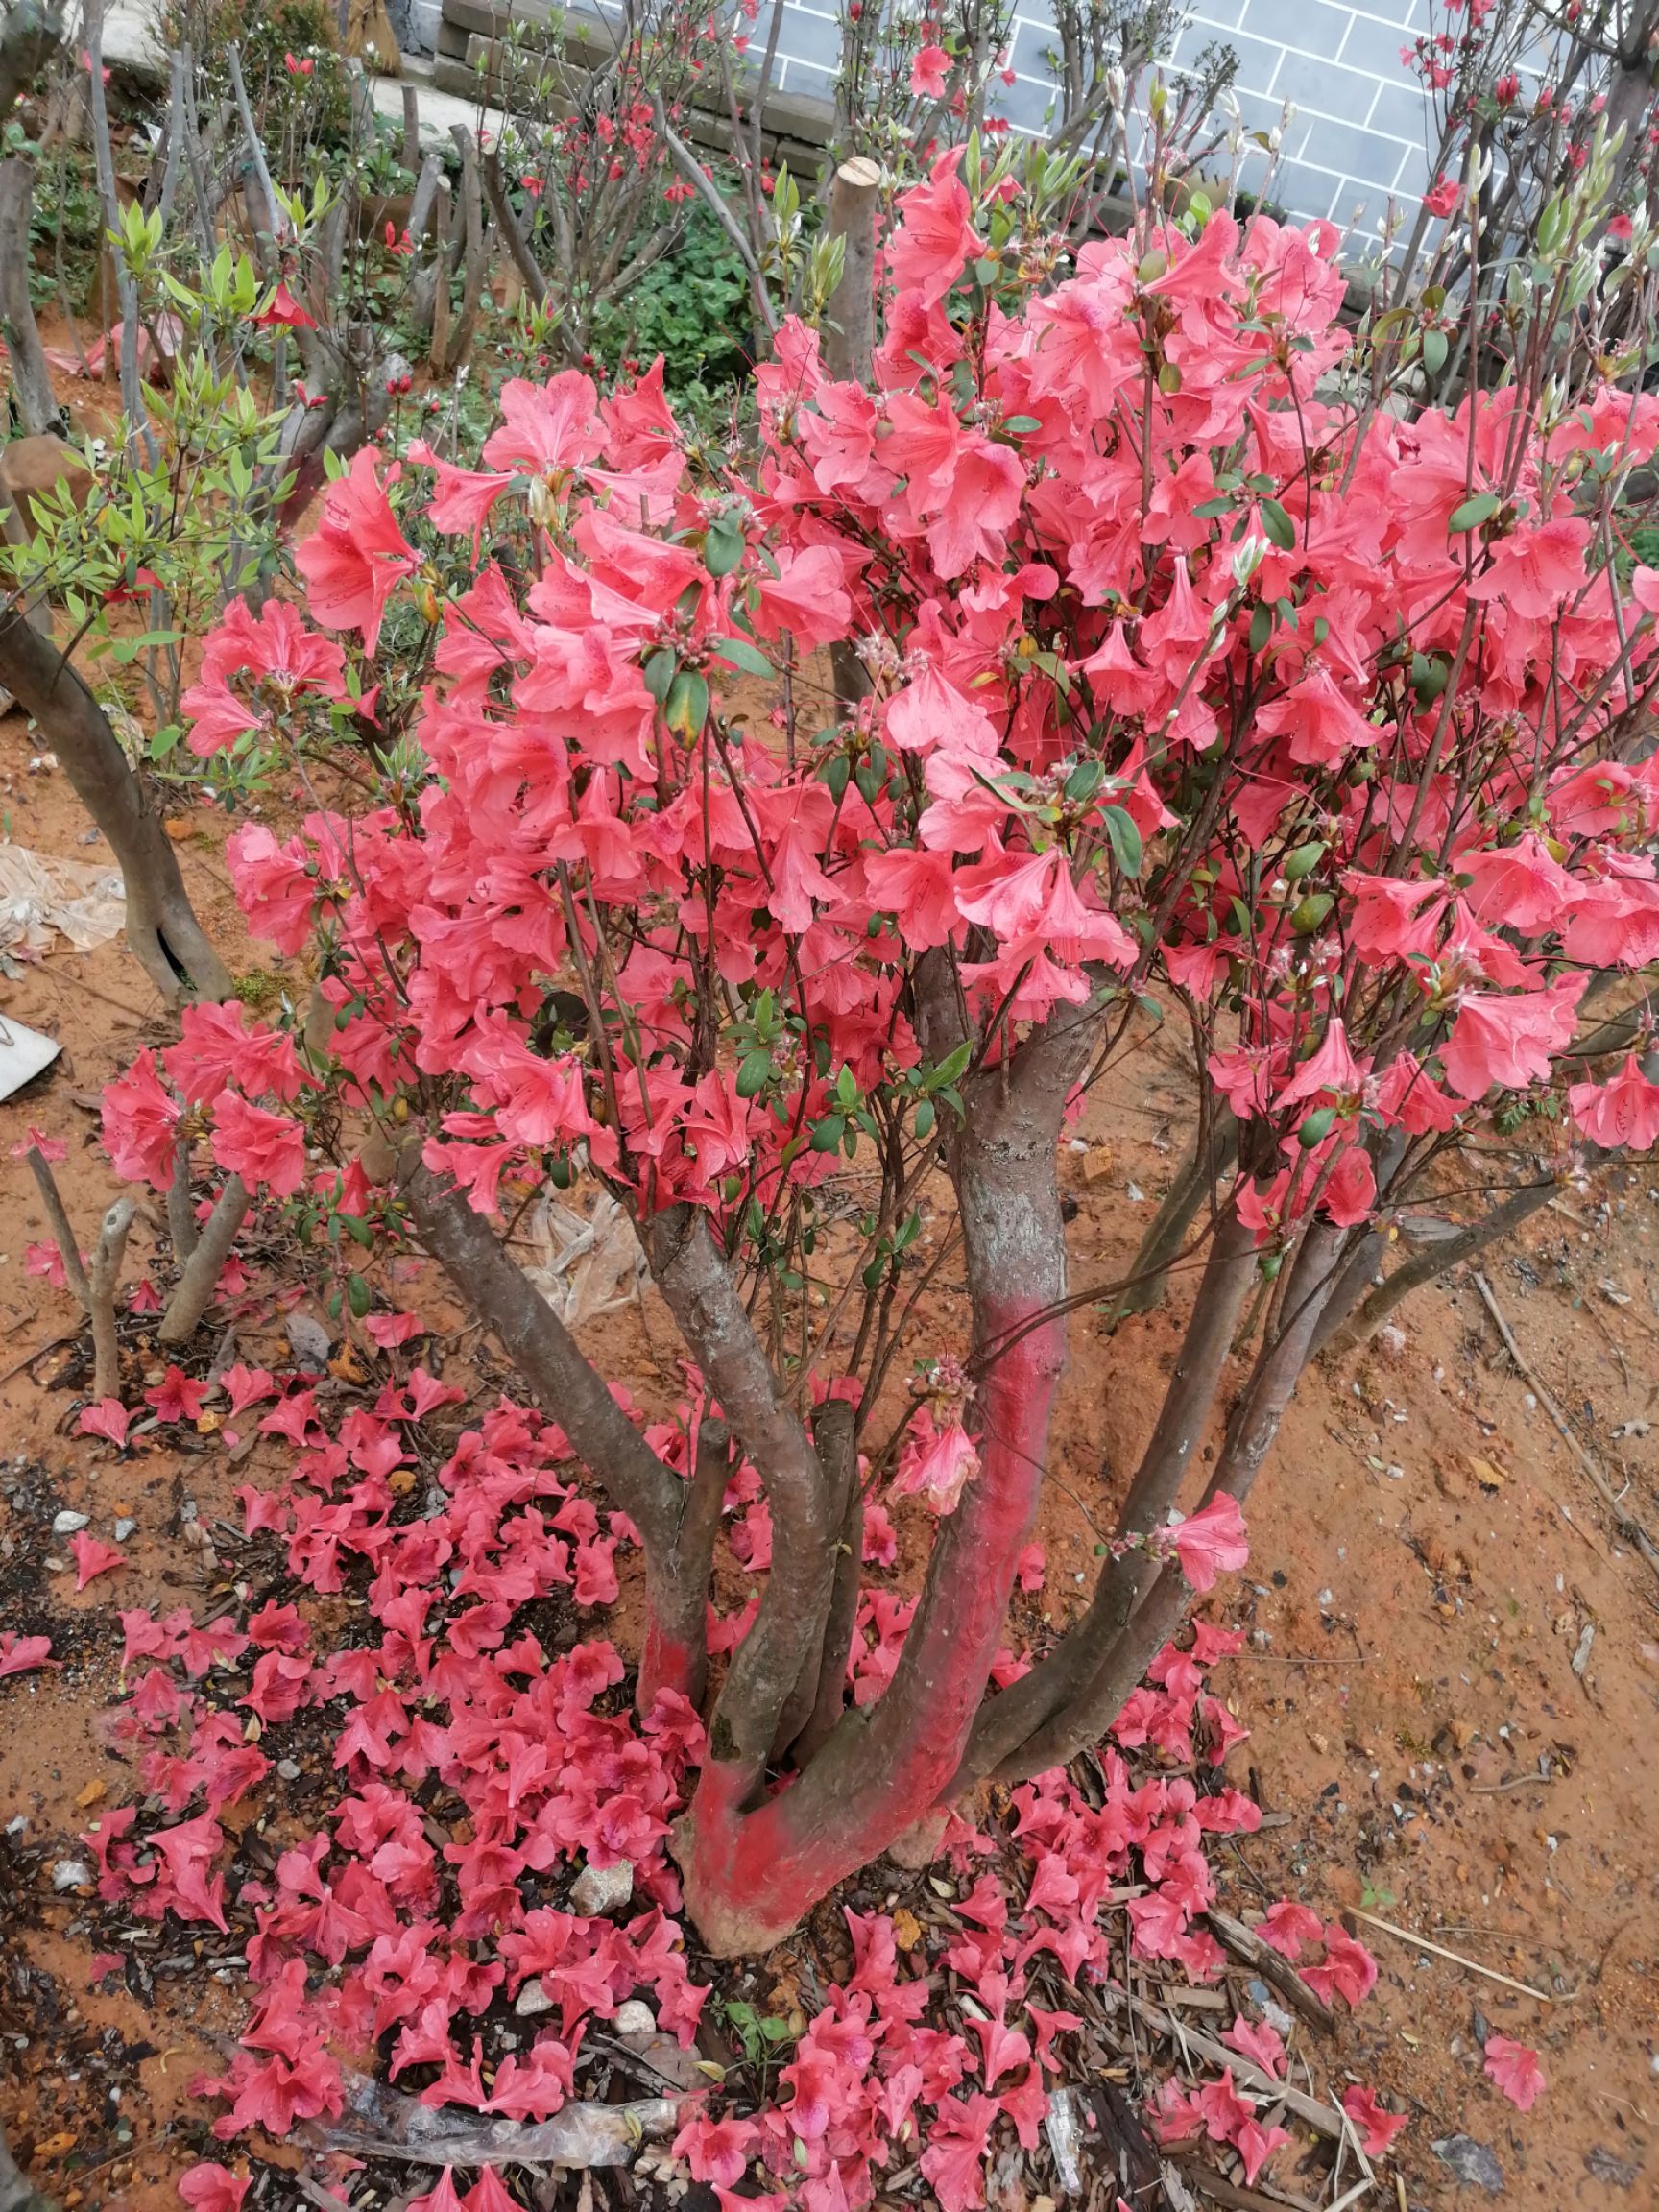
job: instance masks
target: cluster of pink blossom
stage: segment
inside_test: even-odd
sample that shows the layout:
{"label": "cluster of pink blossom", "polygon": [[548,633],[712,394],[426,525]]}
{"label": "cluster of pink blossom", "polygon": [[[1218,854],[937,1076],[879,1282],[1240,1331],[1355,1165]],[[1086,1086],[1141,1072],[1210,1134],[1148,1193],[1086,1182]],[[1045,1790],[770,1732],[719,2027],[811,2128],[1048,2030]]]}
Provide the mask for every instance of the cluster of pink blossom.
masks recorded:
{"label": "cluster of pink blossom", "polygon": [[[188,1608],[122,1613],[127,1696],[116,1729],[136,1764],[145,1798],[102,1815],[89,1833],[103,1895],[127,1912],[244,1931],[254,2006],[236,2058],[199,2089],[227,2103],[214,2129],[224,2139],[342,2112],[346,2065],[393,2031],[391,2079],[419,2068],[422,2102],[537,2121],[575,2095],[586,2027],[643,1994],[663,2031],[692,2041],[708,1991],[692,1976],[675,1918],[680,1886],[663,1843],[703,1744],[696,1714],[669,1691],[642,1721],[619,1707],[622,1662],[605,1640],[549,1653],[519,1614],[555,1594],[583,1610],[612,1602],[620,1516],[610,1527],[565,1478],[565,1441],[552,1425],[505,1403],[461,1435],[420,1517],[399,1513],[391,1479],[413,1468],[417,1424],[451,1394],[419,1368],[325,1431],[313,1388],[241,1367],[226,1377],[233,1416],[296,1448],[288,1479],[242,1493],[248,1529],[279,1537],[301,1595],[361,1591],[376,1638],[320,1649],[314,1610],[285,1598],[199,1623]],[[1113,1936],[1100,1912],[1123,1883],[1135,1948],[1213,1981],[1223,1958],[1200,1919],[1214,1893],[1204,1838],[1254,1828],[1256,1806],[1230,1787],[1206,1795],[1187,1773],[1135,1776],[1118,1749],[1105,1750],[1098,1808],[1057,1772],[1018,1791],[1006,1844],[955,1824],[959,1895],[940,1933],[902,1959],[893,1916],[849,1911],[855,1963],[795,2046],[776,2101],[749,2113],[693,2097],[674,2147],[695,2176],[730,2192],[751,2167],[784,2200],[815,2212],[867,2205],[883,2168],[916,2157],[947,2212],[982,2203],[984,2159],[1002,2123],[1033,2148],[1074,2013],[1045,2008],[1030,1993],[1032,1962],[1049,1957],[1077,1987],[1110,1984]],[[287,1730],[325,1713],[343,1794],[320,1829],[286,1842],[271,1877],[227,1881],[235,1846],[220,1816],[261,1789]],[[1218,1763],[1241,1733],[1202,1679],[1241,1639],[1201,1624],[1190,1650],[1167,1649],[1118,1725],[1120,1744]],[[913,1601],[870,1588],[851,1671],[856,1696],[874,1694],[896,1662]],[[631,1864],[637,1911],[620,1924],[569,1910],[565,1886],[575,1867]],[[1308,1971],[1357,2003],[1375,1972],[1361,1948],[1329,1928],[1325,1965]],[[547,2027],[508,2048],[484,2016],[535,1983],[548,2003]],[[943,1966],[970,1995],[964,2033],[936,2022],[928,1971]],[[1265,2157],[1249,2092],[1228,2089],[1239,2117],[1228,2138],[1248,2159]],[[650,1430],[658,1448],[687,1464],[694,1411]],[[1284,1947],[1320,1923],[1286,1905],[1265,1929]],[[498,2181],[461,2200],[448,2176],[428,2204],[507,2205]],[[1241,2018],[1238,2049],[1261,2064],[1267,2029]],[[748,1484],[738,1473],[728,1508],[742,1511]],[[162,1417],[189,1417],[179,1391]]]}
{"label": "cluster of pink blossom", "polygon": [[[1310,1209],[1354,1224],[1375,1205],[1374,1133],[1470,1128],[1494,1097],[1551,1086],[1591,973],[1641,967],[1659,948],[1659,890],[1648,847],[1659,770],[1602,742],[1652,679],[1659,572],[1637,567],[1625,597],[1575,504],[1586,478],[1648,459],[1659,435],[1659,396],[1608,390],[1545,424],[1516,390],[1472,396],[1454,413],[1359,421],[1315,389],[1346,349],[1334,233],[1213,218],[1146,258],[1118,241],[1084,247],[1073,277],[969,337],[944,307],[976,251],[981,211],[950,156],[903,202],[884,260],[896,288],[873,390],[828,377],[813,332],[790,323],[757,379],[767,449],[757,484],[693,485],[657,370],[602,399],[583,374],[508,384],[481,470],[460,469],[418,444],[390,470],[361,452],[298,555],[314,618],[362,640],[354,704],[373,710],[373,652],[394,593],[419,593],[441,629],[417,733],[432,773],[418,804],[310,814],[292,836],[250,824],[229,844],[236,887],[252,926],[291,954],[322,933],[335,1034],[314,1065],[263,1026],[199,1010],[160,1064],[146,1053],[108,1096],[108,1142],[123,1171],[166,1186],[181,1096],[209,1121],[217,1162],[280,1196],[305,1184],[305,1117],[325,1092],[379,1107],[400,1090],[428,1099],[424,1157],[492,1210],[503,1177],[576,1150],[649,1212],[682,1199],[725,1212],[832,1174],[866,1095],[891,1094],[922,1067],[907,1010],[918,959],[950,947],[971,1009],[1008,1032],[1118,977],[1182,1000],[1218,1035],[1210,1075],[1237,1111],[1270,1124],[1286,1165],[1239,1195],[1267,1241]],[[349,699],[342,651],[280,604],[227,616],[186,705],[204,751],[329,722]],[[856,723],[806,747],[717,716],[721,683],[851,639],[875,683]],[[492,558],[445,599],[394,502],[473,544],[526,502],[540,550],[527,591]],[[541,980],[576,961],[628,1016],[609,1050],[628,1072],[540,1042]],[[1631,1062],[1610,1087],[1585,1079],[1565,1101],[1580,1132],[1647,1144],[1659,1128],[1659,1093]],[[760,1051],[710,1059],[700,1016],[715,979],[745,1005],[769,993],[796,1021]],[[947,1426],[924,1481],[945,1499],[970,1459]]]}

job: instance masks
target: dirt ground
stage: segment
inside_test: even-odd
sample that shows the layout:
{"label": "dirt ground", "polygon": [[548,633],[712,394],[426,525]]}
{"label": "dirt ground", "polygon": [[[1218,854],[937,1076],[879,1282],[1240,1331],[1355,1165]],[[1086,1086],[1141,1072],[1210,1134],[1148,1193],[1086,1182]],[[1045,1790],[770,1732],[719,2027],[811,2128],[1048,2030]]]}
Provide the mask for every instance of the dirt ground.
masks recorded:
{"label": "dirt ground", "polygon": [[[1215,1678],[1251,1738],[1232,1759],[1275,1819],[1222,1861],[1236,1910],[1286,1893],[1357,1919],[1382,1970],[1376,1995],[1342,2031],[1335,2069],[1386,2089],[1413,2116],[1399,2157],[1407,2208],[1479,2202],[1431,2147],[1461,2133],[1491,2150],[1517,2212],[1659,2203],[1659,1914],[1653,1838],[1659,1834],[1659,1579],[1618,1535],[1528,1383],[1511,1370],[1473,1283],[1408,1301],[1389,1340],[1308,1377],[1251,1511],[1254,1561],[1228,1602],[1251,1642]],[[96,1146],[96,1093],[156,1016],[146,982],[117,944],[80,956],[61,944],[0,991],[0,1008],[61,1041],[60,1061],[0,1113],[0,1627],[51,1632],[62,1668],[0,1682],[0,2112],[18,2153],[65,2206],[146,2212],[176,2204],[170,2176],[209,2150],[204,2108],[185,2084],[235,2043],[242,1975],[228,1945],[209,1936],[90,1986],[98,1939],[73,1873],[90,1809],[131,1793],[107,1718],[118,1688],[121,1605],[194,1603],[228,1591],[235,1571],[186,1535],[225,1515],[274,1442],[235,1468],[208,1435],[123,1462],[73,1431],[75,1308],[25,1266],[25,1247],[46,1234],[33,1182],[10,1150],[31,1124],[69,1143],[60,1182],[86,1243],[114,1187]],[[1657,1171],[1637,1167],[1560,1201],[1487,1276],[1525,1356],[1637,1513],[1659,1525]],[[1084,1310],[1050,1465],[1046,1606],[1059,1620],[1075,1604],[1173,1350],[1173,1323],[1157,1313],[1108,1336]],[[1182,1080],[1173,1048],[1154,1041],[1089,1117],[1072,1158],[1074,1280],[1108,1282],[1129,1255],[1178,1154]],[[18,714],[0,722],[0,818],[15,843],[84,860],[98,854],[62,775],[31,767],[31,739]],[[205,818],[180,845],[192,894],[235,968],[254,968]],[[1528,2116],[1518,2115],[1482,2078],[1476,2023],[1540,2048],[1550,2089]],[[55,1516],[68,1510],[107,1540],[130,1520],[129,1567],[80,1593]],[[243,1358],[276,1337],[269,1289],[238,1324]],[[1383,1919],[1537,1993],[1531,1996],[1382,1930]],[[612,1348],[624,1372],[645,1350],[633,1327]],[[443,1301],[420,1284],[408,1299],[435,1317]],[[141,1224],[130,1271],[141,1276],[151,1245]]]}

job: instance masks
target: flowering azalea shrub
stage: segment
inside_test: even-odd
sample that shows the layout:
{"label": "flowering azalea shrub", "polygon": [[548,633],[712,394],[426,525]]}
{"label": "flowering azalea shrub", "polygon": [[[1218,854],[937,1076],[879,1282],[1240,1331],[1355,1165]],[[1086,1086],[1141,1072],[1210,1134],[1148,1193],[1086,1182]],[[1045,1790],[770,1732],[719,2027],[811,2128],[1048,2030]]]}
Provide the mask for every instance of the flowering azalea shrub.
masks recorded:
{"label": "flowering azalea shrub", "polygon": [[[716,1951],[767,1945],[845,1876],[889,1846],[924,1854],[977,1780],[1042,1775],[1103,1734],[1179,1626],[1189,1593],[1243,1562],[1242,1505],[1305,1364],[1371,1282],[1400,1210],[1446,1181],[1489,1186],[1520,1155],[1547,1181],[1593,1147],[1652,1143],[1659,1103],[1622,981],[1659,955],[1651,721],[1659,572],[1614,562],[1620,490],[1659,439],[1659,397],[1607,386],[1568,402],[1545,328],[1504,386],[1403,422],[1342,327],[1334,232],[1211,215],[1084,247],[1061,282],[1010,168],[983,171],[974,147],[904,197],[883,252],[885,323],[873,389],[828,378],[812,332],[791,323],[757,380],[764,450],[753,473],[691,477],[658,371],[602,396],[582,373],[509,385],[477,470],[414,445],[391,467],[360,451],[297,554],[306,605],[234,611],[206,642],[190,744],[289,747],[311,796],[297,829],[240,828],[228,856],[249,924],[318,978],[289,1028],[204,1006],[109,1090],[105,1126],[122,1172],[166,1189],[184,1136],[316,1237],[417,1240],[442,1263],[642,1545],[650,1618],[637,1693],[643,1716],[668,1692],[708,1712],[708,1749],[672,1840],[692,1919]],[[997,1679],[1006,1609],[1036,1512],[1071,1305],[1059,1182],[1061,1133],[1151,1020],[1184,1022],[1198,1074],[1185,1340],[1086,1608],[1017,1680]],[[692,1455],[655,1447],[518,1265],[496,1224],[585,1175],[626,1206],[711,1419]],[[847,1695],[865,1512],[890,1479],[937,1516],[925,1577],[879,1693]],[[764,1592],[708,1704],[709,1561],[734,1463],[763,1495]],[[1170,1523],[1251,1297],[1261,1325],[1188,1520]],[[393,609],[427,626],[414,672],[381,643]],[[1587,1031],[1583,1006],[1604,991],[1624,1018]],[[959,1254],[966,1299],[928,1298]],[[943,1243],[923,1235],[922,1200],[946,1209]]]}
{"label": "flowering azalea shrub", "polygon": [[[451,2142],[479,2117],[536,2125],[582,2104],[585,2071],[644,2003],[665,2046],[692,2047],[711,1992],[686,1958],[669,1829],[707,1746],[696,1711],[671,1687],[637,1715],[619,1697],[625,1663],[602,1632],[627,1522],[596,1512],[556,1426],[505,1401],[459,1433],[417,1518],[398,1517],[424,1430],[457,1394],[417,1365],[329,1421],[316,1383],[237,1364],[224,1378],[228,1433],[268,1438],[290,1455],[278,1480],[241,1491],[245,1528],[294,1589],[199,1623],[188,1609],[122,1612],[124,1695],[113,1733],[144,1793],[87,1831],[102,1897],[119,1915],[235,1933],[255,1995],[239,2051],[195,2088],[221,2105],[212,2129],[225,2144],[308,2128],[312,2153],[362,2123],[365,2074],[445,2115]],[[1204,1681],[1243,1638],[1201,1622],[1123,1711],[1087,1795],[1057,1770],[1017,1788],[997,1834],[956,1827],[947,1912],[847,1910],[852,1961],[765,2079],[694,2080],[664,2130],[670,2154],[733,2205],[746,2177],[805,2212],[867,2206],[885,2175],[917,2163],[944,2212],[983,2204],[988,2156],[1012,2140],[1036,2152],[1053,2083],[1077,2078],[1076,2032],[1119,2005],[1120,1945],[1213,1983],[1224,1960],[1202,1916],[1214,1892],[1206,1840],[1258,1828],[1259,1808],[1234,1787],[1201,1784],[1244,1733]],[[1233,2059],[1194,2091],[1167,2086],[1150,2116],[1161,2137],[1232,2146],[1252,2181],[1290,2134],[1269,2117],[1288,2070],[1286,2042],[1254,2004],[1216,2030]],[[1259,1929],[1325,2001],[1361,2002],[1377,1967],[1342,1928],[1286,1899]],[[273,1824],[283,1847],[253,1863],[246,1848],[276,1761],[314,1760],[321,1721],[325,1817]],[[496,2170],[439,2145],[432,2159],[458,2168],[417,2202],[431,2212],[509,2212],[516,2200]],[[671,1464],[692,1457],[708,1410],[690,1402],[642,1434]],[[632,1892],[611,1917],[582,1910],[572,1877],[626,1864]],[[204,2160],[180,2183],[187,2204],[235,2207],[247,2182]],[[344,1647],[328,1634],[328,1601],[345,1589],[363,1597],[368,1634]],[[1404,2123],[1365,2090],[1352,2116],[1376,2150]],[[968,1999],[958,2014],[939,2005],[941,1977]],[[728,1484],[727,1510],[743,1510],[744,1469]],[[713,1642],[728,1645],[741,1624],[717,1621]],[[1048,2001],[1052,1982],[1086,2009]]]}

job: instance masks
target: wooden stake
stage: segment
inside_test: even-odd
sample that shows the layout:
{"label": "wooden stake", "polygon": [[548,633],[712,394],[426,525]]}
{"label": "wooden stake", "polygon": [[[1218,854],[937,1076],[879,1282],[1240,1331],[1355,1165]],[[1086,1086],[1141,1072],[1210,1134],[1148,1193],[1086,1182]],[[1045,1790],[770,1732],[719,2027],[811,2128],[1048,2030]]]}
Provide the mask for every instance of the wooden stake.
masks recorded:
{"label": "wooden stake", "polygon": [[872,375],[876,323],[874,276],[876,216],[882,173],[878,163],[866,156],[854,156],[839,165],[832,180],[829,222],[830,235],[843,240],[843,261],[840,278],[827,304],[824,353],[829,373],[836,380],[868,383]]}
{"label": "wooden stake", "polygon": [[135,1209],[132,1200],[122,1197],[108,1209],[90,1270],[89,1300],[94,1344],[94,1396],[98,1399],[120,1395],[119,1349],[115,1324],[114,1298],[119,1286],[121,1265]]}
{"label": "wooden stake", "polygon": [[429,359],[434,375],[445,375],[450,314],[448,258],[451,202],[450,188],[446,179],[440,178],[436,185],[433,203],[433,226],[435,263],[435,287],[433,295]]}
{"label": "wooden stake", "polygon": [[46,1211],[49,1225],[63,1260],[68,1286],[84,1307],[90,1307],[90,1287],[75,1236],[49,1163],[36,1145],[30,1145],[27,1161]]}
{"label": "wooden stake", "polygon": [[459,212],[463,228],[464,251],[464,279],[462,306],[446,357],[446,368],[452,370],[465,363],[469,354],[479,314],[486,272],[481,188],[476,143],[469,127],[457,123],[451,131],[462,156],[461,199]]}

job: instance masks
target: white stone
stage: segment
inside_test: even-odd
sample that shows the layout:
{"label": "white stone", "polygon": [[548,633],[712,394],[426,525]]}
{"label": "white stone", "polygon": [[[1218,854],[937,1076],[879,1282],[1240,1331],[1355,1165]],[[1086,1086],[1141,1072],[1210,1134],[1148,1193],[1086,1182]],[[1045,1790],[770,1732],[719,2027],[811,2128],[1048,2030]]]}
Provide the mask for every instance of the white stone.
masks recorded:
{"label": "white stone", "polygon": [[622,1861],[610,1867],[587,1866],[571,1887],[570,1900],[571,1910],[585,1916],[611,1915],[626,1908],[633,1898],[634,1871],[631,1862]]}

